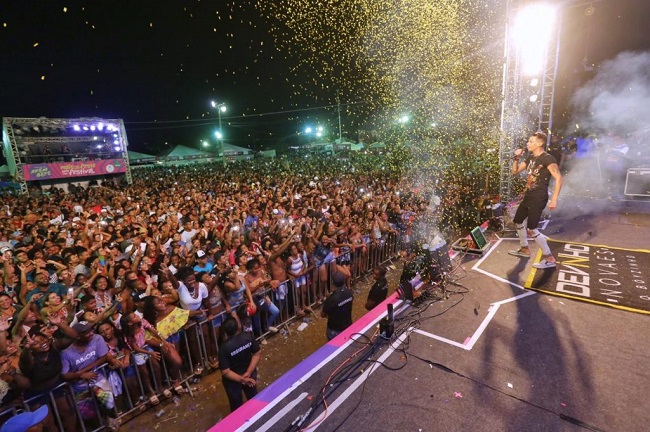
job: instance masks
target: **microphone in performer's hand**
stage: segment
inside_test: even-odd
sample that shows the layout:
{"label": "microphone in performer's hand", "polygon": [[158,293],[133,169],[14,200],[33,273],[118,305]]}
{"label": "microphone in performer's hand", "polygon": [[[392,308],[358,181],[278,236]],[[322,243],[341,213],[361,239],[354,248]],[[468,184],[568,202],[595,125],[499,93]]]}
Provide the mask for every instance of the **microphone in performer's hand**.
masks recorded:
{"label": "microphone in performer's hand", "polygon": [[516,160],[520,159],[523,154],[524,154],[524,150],[521,148],[517,148],[514,152],[514,157]]}

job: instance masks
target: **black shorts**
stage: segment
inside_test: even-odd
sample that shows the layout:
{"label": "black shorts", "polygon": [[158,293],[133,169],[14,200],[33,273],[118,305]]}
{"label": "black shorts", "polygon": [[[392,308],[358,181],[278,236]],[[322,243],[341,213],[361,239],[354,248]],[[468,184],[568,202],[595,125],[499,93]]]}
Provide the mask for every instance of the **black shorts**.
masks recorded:
{"label": "black shorts", "polygon": [[548,200],[548,192],[542,189],[537,191],[527,192],[518,207],[515,214],[513,221],[516,224],[521,224],[527,217],[527,229],[532,230],[537,228],[542,215],[543,211],[547,204]]}

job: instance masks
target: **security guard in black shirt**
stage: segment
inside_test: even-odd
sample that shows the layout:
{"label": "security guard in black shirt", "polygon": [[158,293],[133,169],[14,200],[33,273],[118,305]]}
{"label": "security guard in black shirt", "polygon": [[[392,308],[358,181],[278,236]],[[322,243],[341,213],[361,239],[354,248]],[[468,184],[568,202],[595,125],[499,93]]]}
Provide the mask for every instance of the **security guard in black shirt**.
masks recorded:
{"label": "security guard in black shirt", "polygon": [[346,285],[346,275],[338,271],[332,274],[332,281],[334,285],[334,290],[330,296],[324,302],[321,312],[321,316],[328,319],[326,333],[328,341],[335,337],[352,324],[352,315],[353,293]]}
{"label": "security guard in black shirt", "polygon": [[242,391],[248,400],[254,397],[257,393],[256,381],[257,377],[256,367],[261,357],[261,350],[253,335],[247,332],[241,332],[237,320],[229,316],[222,324],[221,328],[228,339],[221,346],[219,350],[219,367],[222,373],[222,381],[229,400],[231,412],[243,405]]}

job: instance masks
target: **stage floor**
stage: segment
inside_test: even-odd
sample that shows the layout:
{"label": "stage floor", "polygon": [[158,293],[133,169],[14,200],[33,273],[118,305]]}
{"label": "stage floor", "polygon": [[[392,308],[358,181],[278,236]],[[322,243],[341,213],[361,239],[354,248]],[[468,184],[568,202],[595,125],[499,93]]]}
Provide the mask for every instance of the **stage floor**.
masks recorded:
{"label": "stage floor", "polygon": [[[462,286],[448,285],[458,293],[420,309],[397,300],[393,294],[387,301],[395,304],[399,338],[375,344],[371,359],[336,382],[327,384],[334,371],[343,370],[359,356],[345,362],[359,350],[368,350],[366,343],[376,330],[378,321],[386,314],[383,304],[356,322],[352,327],[270,385],[255,398],[214,426],[211,431],[284,431],[321,398],[317,396],[324,386],[333,392],[326,397],[327,408],[318,403],[301,428],[326,431],[570,431],[574,430],[645,431],[650,420],[648,396],[650,392],[650,316],[524,289],[535,259],[523,260],[508,255],[506,250],[518,247],[515,239],[493,239],[494,245],[484,257],[457,256],[455,277]],[[598,201],[574,197],[563,201],[543,232],[554,240],[632,249],[647,249],[650,237],[650,203]],[[645,268],[638,277],[650,282],[650,269]],[[534,258],[538,249],[531,243]]]}

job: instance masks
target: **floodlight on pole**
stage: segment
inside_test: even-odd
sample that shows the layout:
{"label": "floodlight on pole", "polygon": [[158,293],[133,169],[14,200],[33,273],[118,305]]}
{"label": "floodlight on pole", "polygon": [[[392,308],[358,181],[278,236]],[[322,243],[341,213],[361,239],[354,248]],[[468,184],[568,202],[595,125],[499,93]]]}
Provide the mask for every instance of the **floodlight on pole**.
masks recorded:
{"label": "floodlight on pole", "polygon": [[546,51],[554,32],[556,9],[552,6],[548,4],[538,3],[533,3],[521,9],[516,18],[514,28],[513,36],[521,61],[522,75],[531,76],[539,75],[543,70]]}
{"label": "floodlight on pole", "polygon": [[211,105],[213,108],[217,108],[218,120],[219,126],[219,130],[215,134],[220,143],[221,151],[223,154],[223,162],[225,166],[225,155],[223,141],[222,126],[221,113],[225,113],[227,109],[225,103],[219,103],[215,101],[211,101]]}

